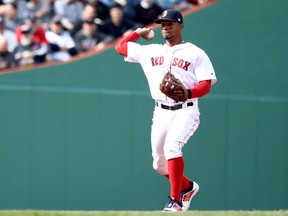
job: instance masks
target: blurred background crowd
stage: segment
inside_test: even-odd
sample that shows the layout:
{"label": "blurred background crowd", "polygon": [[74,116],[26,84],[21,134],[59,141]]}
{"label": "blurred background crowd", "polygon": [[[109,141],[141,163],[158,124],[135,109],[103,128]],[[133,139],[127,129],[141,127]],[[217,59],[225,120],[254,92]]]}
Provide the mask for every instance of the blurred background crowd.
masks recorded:
{"label": "blurred background crowd", "polygon": [[124,36],[139,27],[143,27],[152,23],[165,9],[172,8],[182,11],[207,1],[208,0],[0,0],[0,72],[7,68],[25,66],[29,66],[50,61],[51,62],[67,61],[74,56],[93,50],[101,50],[104,46],[120,37]]}

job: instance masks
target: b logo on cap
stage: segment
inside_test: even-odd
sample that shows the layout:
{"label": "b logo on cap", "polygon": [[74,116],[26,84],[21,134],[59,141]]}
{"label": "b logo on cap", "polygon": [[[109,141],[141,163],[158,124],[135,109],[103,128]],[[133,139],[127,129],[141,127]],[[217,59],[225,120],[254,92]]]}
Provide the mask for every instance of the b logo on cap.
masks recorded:
{"label": "b logo on cap", "polygon": [[162,14],[162,17],[166,17],[168,12],[167,11],[166,9]]}

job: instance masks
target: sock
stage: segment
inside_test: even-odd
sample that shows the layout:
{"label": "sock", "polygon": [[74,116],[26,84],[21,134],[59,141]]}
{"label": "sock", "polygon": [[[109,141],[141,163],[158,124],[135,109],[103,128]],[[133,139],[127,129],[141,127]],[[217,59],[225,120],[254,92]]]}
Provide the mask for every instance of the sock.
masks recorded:
{"label": "sock", "polygon": [[187,177],[183,176],[181,188],[181,191],[187,190],[190,186],[190,181]]}
{"label": "sock", "polygon": [[[189,179],[185,176],[183,176],[182,180],[181,191],[187,190],[190,186],[190,179]],[[168,174],[166,175],[164,176],[169,179],[169,174]]]}
{"label": "sock", "polygon": [[171,191],[170,192],[170,196],[178,201],[181,201],[181,197],[180,193],[181,191],[182,183],[184,172],[184,161],[183,157],[177,157],[179,158],[175,158],[168,160],[168,164],[169,178]]}

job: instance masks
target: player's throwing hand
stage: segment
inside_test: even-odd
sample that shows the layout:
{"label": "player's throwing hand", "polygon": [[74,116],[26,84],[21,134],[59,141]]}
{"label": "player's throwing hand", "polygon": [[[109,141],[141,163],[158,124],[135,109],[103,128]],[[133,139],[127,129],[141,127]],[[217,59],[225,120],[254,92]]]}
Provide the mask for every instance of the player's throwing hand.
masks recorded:
{"label": "player's throwing hand", "polygon": [[147,40],[152,40],[154,37],[154,32],[152,28],[148,28],[144,27],[145,28],[139,28],[134,31],[136,32],[143,38]]}

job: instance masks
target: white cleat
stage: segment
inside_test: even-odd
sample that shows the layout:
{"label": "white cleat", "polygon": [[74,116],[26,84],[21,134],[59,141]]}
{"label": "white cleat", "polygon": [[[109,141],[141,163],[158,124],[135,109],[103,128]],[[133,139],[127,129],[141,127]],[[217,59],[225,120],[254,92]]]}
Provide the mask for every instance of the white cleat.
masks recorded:
{"label": "white cleat", "polygon": [[182,208],[183,211],[187,211],[189,209],[192,198],[196,195],[197,195],[198,192],[200,187],[199,186],[196,182],[192,181],[190,183],[190,187],[186,190],[181,192],[182,204],[183,205]]}
{"label": "white cleat", "polygon": [[169,197],[170,201],[167,203],[162,212],[180,212],[184,211],[182,209],[182,204],[176,201],[177,200],[172,200],[170,196]]}

